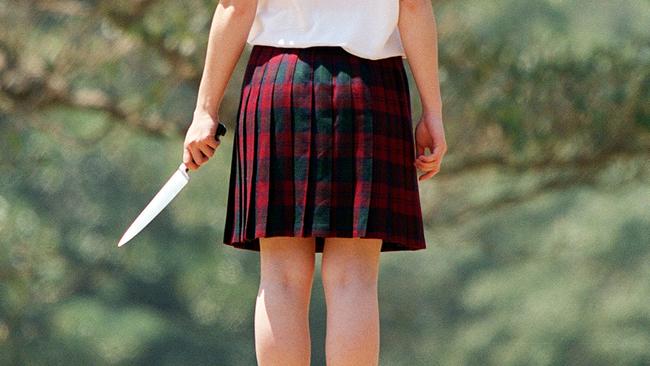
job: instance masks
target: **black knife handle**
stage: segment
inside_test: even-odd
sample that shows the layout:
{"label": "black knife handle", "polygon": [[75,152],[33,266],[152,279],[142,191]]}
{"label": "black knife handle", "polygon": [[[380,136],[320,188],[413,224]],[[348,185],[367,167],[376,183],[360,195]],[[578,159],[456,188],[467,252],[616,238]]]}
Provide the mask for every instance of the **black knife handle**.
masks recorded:
{"label": "black knife handle", "polygon": [[220,135],[221,136],[225,135],[225,134],[227,130],[225,126],[220,122],[218,122],[218,125],[217,130],[215,135],[216,136],[214,137],[218,139]]}

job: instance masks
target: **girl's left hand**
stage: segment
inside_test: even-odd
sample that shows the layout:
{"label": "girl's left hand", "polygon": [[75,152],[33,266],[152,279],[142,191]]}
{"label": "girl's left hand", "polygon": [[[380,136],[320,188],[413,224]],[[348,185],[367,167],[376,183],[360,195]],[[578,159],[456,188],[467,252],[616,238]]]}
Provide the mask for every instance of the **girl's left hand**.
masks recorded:
{"label": "girl's left hand", "polygon": [[[447,150],[447,146],[445,136],[442,118],[438,115],[426,112],[423,112],[422,116],[416,127],[415,132],[416,148],[417,156],[414,164],[418,169],[427,172],[417,178],[420,182],[432,177],[439,172],[442,159]],[[430,155],[425,155],[425,148],[429,148]]]}

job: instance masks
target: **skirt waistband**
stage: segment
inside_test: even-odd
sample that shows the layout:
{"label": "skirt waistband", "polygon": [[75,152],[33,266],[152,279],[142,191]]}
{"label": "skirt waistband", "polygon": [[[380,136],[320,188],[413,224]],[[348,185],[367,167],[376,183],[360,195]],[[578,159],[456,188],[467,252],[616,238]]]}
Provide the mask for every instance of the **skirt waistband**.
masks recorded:
{"label": "skirt waistband", "polygon": [[358,56],[346,51],[343,47],[335,45],[321,45],[306,47],[285,47],[266,45],[253,45],[251,53],[263,52],[266,51],[267,54],[275,55],[283,53],[290,54],[296,54],[300,55],[315,54],[338,56],[345,56],[366,62],[375,63],[393,63],[398,61],[402,63],[402,56],[395,56],[379,59],[369,59]]}

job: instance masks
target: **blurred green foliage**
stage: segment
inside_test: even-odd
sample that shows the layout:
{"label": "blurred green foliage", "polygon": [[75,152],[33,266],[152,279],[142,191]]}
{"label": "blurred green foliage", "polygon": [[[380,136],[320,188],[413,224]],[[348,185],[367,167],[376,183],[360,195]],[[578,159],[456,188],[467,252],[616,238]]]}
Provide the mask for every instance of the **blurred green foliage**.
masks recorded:
{"label": "blurred green foliage", "polygon": [[[650,365],[650,192],[648,163],[650,155],[650,3],[641,1],[606,2],[551,0],[448,1],[434,3],[439,32],[440,68],[449,152],[436,178],[420,184],[429,247],[423,251],[382,255],[380,294],[382,365]],[[181,160],[182,137],[193,110],[214,1],[44,1],[32,0],[0,2],[0,361],[0,365],[254,365],[253,314],[259,274],[258,254],[222,245],[233,132],[229,133],[208,165],[193,174],[192,183],[130,245],[118,250],[117,239]],[[311,313],[314,365],[324,365],[325,304],[317,270]],[[229,86],[220,114],[232,132],[247,49]],[[414,117],[421,111],[414,82],[410,74]]]}

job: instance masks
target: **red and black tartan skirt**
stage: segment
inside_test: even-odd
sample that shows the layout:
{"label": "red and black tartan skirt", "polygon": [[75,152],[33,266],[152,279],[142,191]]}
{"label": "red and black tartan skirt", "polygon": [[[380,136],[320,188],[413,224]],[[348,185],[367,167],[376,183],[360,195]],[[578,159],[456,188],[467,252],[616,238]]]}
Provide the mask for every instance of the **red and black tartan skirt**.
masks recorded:
{"label": "red and black tartan skirt", "polygon": [[278,236],[315,237],[316,251],[322,253],[326,237],[383,238],[382,251],[418,250],[426,248],[418,185],[408,80],[401,56],[374,60],[358,57],[337,46],[319,46],[296,48],[254,45],[250,54],[242,84],[235,130],[223,243],[238,248],[259,251],[259,238]]}

